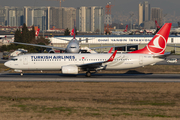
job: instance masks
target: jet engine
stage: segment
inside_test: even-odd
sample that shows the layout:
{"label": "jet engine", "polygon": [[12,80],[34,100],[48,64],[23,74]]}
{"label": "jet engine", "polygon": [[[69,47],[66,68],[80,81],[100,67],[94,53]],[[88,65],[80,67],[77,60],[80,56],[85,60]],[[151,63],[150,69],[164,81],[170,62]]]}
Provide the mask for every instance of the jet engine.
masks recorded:
{"label": "jet engine", "polygon": [[55,51],[54,50],[50,50],[49,53],[55,53]]}
{"label": "jet engine", "polygon": [[63,74],[78,74],[78,67],[76,66],[72,66],[68,65],[70,66],[62,66],[62,68],[61,69]]}

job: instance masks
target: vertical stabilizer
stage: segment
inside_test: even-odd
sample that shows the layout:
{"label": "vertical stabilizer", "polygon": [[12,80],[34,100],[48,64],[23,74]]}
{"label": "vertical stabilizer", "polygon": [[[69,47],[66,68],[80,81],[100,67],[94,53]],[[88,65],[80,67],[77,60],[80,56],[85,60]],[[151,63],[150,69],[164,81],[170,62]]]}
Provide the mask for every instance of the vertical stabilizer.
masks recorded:
{"label": "vertical stabilizer", "polygon": [[127,24],[126,27],[124,31],[122,32],[127,32],[128,26]]}
{"label": "vertical stabilizer", "polygon": [[38,28],[35,33],[35,36],[38,37],[40,29],[41,28]]}
{"label": "vertical stabilizer", "polygon": [[155,20],[155,24],[158,29],[160,28],[159,23],[158,25],[157,20]]}
{"label": "vertical stabilizer", "polygon": [[146,46],[142,49],[131,52],[129,53],[133,53],[148,54],[164,54],[166,46],[170,31],[172,23],[166,23],[158,32]]}

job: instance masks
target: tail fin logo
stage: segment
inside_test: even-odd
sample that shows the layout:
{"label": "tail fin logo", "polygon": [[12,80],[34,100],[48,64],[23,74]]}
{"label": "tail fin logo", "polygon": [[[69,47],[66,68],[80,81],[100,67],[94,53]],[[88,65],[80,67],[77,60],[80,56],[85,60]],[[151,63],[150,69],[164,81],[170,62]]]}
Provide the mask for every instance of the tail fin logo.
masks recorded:
{"label": "tail fin logo", "polygon": [[38,28],[35,33],[35,36],[38,36],[39,34],[40,29]]}
{"label": "tail fin logo", "polygon": [[74,27],[71,32],[71,36],[75,35],[74,34]]}
{"label": "tail fin logo", "polygon": [[164,52],[164,51],[166,47],[166,40],[162,35],[158,34],[157,33],[153,40],[152,39],[148,45],[147,44],[147,49],[152,53],[160,53]]}

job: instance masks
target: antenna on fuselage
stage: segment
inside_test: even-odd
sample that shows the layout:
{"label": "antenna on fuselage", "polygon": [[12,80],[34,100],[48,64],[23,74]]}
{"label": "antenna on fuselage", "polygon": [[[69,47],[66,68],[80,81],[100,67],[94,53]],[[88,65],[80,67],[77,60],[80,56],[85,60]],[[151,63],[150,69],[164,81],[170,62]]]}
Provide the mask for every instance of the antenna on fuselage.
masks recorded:
{"label": "antenna on fuselage", "polygon": [[74,36],[73,34],[73,39],[75,39],[75,31],[76,33],[75,28],[75,19],[74,22],[74,34],[73,32]]}

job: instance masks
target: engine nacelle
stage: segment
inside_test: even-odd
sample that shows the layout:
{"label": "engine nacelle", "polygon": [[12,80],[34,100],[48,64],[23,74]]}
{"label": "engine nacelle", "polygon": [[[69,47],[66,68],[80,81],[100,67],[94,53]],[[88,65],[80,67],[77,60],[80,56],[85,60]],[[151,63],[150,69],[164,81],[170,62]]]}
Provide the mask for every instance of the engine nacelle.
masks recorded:
{"label": "engine nacelle", "polygon": [[50,50],[49,53],[55,53],[55,51],[54,50]]}
{"label": "engine nacelle", "polygon": [[68,65],[70,66],[62,66],[61,71],[62,69],[62,74],[78,74],[78,67],[76,66],[72,66]]}

